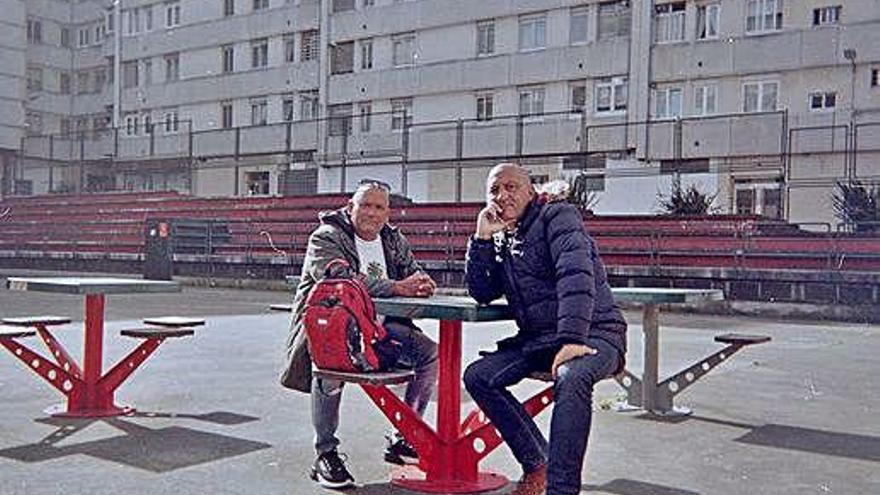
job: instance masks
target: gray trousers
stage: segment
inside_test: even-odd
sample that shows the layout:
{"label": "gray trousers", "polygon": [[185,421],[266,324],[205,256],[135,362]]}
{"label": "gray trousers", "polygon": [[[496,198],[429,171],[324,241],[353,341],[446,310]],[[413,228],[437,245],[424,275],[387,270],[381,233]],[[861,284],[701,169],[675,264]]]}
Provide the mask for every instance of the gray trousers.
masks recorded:
{"label": "gray trousers", "polygon": [[[438,369],[438,355],[437,344],[416,328],[397,321],[385,322],[384,326],[392,338],[402,344],[402,350],[397,367],[415,370],[415,377],[407,386],[403,401],[415,410],[419,415],[423,415],[436,385]],[[313,378],[311,386],[311,404],[312,420],[316,435],[315,442],[315,449],[318,455],[336,449],[340,442],[336,435],[338,429],[340,404],[344,382]]]}

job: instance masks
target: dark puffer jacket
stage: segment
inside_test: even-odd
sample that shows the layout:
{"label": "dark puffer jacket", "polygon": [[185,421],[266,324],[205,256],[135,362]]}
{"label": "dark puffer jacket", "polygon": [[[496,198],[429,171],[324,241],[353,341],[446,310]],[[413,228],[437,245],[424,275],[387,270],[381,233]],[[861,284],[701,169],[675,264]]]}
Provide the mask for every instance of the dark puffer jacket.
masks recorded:
{"label": "dark puffer jacket", "polygon": [[581,215],[575,207],[563,202],[549,202],[537,196],[527,207],[513,235],[497,236],[491,240],[470,239],[467,254],[466,279],[470,295],[479,303],[488,303],[504,295],[513,309],[519,331],[514,337],[498,342],[499,347],[512,346],[522,347],[527,353],[557,348],[566,343],[585,343],[588,337],[598,337],[608,342],[620,352],[622,364],[626,351],[626,323],[612,296],[605,269],[592,238],[586,232]]}

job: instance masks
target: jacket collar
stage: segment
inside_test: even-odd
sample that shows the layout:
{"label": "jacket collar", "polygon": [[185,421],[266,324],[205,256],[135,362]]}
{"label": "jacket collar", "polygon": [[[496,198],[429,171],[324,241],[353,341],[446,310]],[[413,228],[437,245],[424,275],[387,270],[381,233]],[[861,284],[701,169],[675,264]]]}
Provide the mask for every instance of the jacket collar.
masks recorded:
{"label": "jacket collar", "polygon": [[517,232],[521,233],[521,234],[526,232],[538,217],[542,208],[547,201],[546,197],[536,194],[526,207],[522,215],[516,225]]}

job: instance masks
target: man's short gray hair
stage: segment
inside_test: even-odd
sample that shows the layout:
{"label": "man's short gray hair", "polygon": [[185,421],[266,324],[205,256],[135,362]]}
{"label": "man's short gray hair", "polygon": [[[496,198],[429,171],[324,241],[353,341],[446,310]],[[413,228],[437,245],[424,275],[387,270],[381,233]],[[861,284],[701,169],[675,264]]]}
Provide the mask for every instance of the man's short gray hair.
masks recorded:
{"label": "man's short gray hair", "polygon": [[376,181],[362,181],[358,186],[353,193],[350,201],[353,203],[359,203],[361,199],[368,191],[377,190],[383,192],[390,204],[390,189],[386,184]]}

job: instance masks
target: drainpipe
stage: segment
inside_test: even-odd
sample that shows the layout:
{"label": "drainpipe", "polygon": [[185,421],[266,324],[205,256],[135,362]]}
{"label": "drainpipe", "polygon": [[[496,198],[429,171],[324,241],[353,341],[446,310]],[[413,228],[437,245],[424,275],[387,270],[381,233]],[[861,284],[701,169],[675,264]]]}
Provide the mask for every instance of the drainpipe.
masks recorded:
{"label": "drainpipe", "polygon": [[120,124],[121,88],[121,49],[122,25],[121,6],[122,0],[114,0],[113,4],[114,20],[114,64],[112,69],[114,76],[112,127],[117,130]]}

